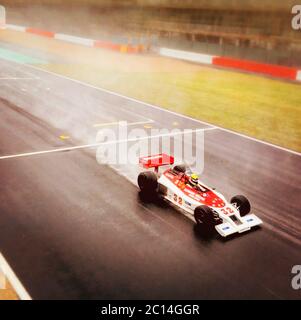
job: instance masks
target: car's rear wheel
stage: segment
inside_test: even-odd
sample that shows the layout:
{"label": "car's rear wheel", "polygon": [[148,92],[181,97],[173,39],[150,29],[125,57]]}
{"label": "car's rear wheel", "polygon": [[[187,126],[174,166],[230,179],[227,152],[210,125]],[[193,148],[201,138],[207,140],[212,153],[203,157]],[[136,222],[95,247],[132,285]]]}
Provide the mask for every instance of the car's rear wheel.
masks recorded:
{"label": "car's rear wheel", "polygon": [[182,165],[178,165],[174,166],[173,170],[178,172],[181,173],[185,173],[187,169],[185,165],[184,164]]}
{"label": "car's rear wheel", "polygon": [[251,208],[250,202],[249,201],[245,196],[241,195],[237,195],[233,197],[232,197],[231,201],[230,201],[233,206],[237,208],[240,213],[241,216],[245,216],[246,215],[250,212]]}
{"label": "car's rear wheel", "polygon": [[142,193],[154,194],[156,191],[158,186],[157,175],[152,171],[147,171],[140,173],[138,177],[138,185]]}
{"label": "car's rear wheel", "polygon": [[213,211],[208,207],[204,205],[202,205],[195,208],[194,213],[195,220],[198,225],[201,225],[211,228],[215,226],[215,220]]}

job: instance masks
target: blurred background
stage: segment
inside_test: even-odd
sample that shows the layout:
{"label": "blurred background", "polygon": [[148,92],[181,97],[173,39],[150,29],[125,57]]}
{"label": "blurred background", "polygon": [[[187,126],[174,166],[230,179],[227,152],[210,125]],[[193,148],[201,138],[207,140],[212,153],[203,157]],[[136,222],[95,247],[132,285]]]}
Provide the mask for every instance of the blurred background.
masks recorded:
{"label": "blurred background", "polygon": [[292,30],[291,25],[291,7],[299,2],[294,0],[214,0],[210,1],[204,0],[111,0],[31,0],[1,0],[2,4],[7,7],[7,18],[10,23],[25,24],[38,28],[44,28],[57,32],[61,32],[93,38],[109,39],[112,41],[136,44],[141,42],[146,46],[161,46],[210,54],[234,57],[287,66],[301,66],[301,33]]}

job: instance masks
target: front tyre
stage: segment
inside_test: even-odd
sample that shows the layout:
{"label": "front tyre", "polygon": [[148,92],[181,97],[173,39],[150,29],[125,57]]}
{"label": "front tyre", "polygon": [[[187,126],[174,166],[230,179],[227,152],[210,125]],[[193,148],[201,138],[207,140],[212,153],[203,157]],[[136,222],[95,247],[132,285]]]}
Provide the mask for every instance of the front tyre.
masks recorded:
{"label": "front tyre", "polygon": [[195,220],[198,226],[199,225],[200,225],[208,227],[210,229],[212,229],[215,225],[214,213],[213,212],[210,208],[204,205],[202,205],[195,208],[194,213]]}
{"label": "front tyre", "polygon": [[232,198],[230,202],[233,206],[237,208],[240,213],[241,216],[245,216],[246,215],[250,212],[251,208],[250,202],[248,200],[245,196],[241,195],[237,195],[233,197]]}

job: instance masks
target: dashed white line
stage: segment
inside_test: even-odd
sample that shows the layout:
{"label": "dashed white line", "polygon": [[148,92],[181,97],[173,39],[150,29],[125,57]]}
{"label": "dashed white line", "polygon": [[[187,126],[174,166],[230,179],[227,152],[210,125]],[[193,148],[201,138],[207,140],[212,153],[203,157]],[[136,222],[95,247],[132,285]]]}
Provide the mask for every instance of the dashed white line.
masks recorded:
{"label": "dashed white line", "polygon": [[0,77],[0,80],[37,80],[37,78],[23,77]]}
{"label": "dashed white line", "polygon": [[101,127],[111,126],[120,125],[130,126],[141,125],[151,123],[152,123],[155,121],[150,119],[146,121],[133,122],[127,123],[126,121],[122,120],[114,122],[104,123],[97,123],[92,126],[96,128]]}

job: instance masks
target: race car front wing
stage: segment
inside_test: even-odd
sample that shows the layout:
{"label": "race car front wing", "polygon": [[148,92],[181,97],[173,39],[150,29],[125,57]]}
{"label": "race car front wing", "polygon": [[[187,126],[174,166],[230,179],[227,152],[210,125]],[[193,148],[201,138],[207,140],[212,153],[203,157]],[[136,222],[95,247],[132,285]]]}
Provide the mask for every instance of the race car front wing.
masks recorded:
{"label": "race car front wing", "polygon": [[261,219],[259,218],[254,214],[249,214],[243,217],[240,217],[241,223],[239,224],[235,224],[235,222],[227,222],[229,221],[216,225],[215,227],[217,231],[221,236],[226,237],[235,233],[241,233],[245,232],[249,230],[253,227],[257,226],[263,223]]}

